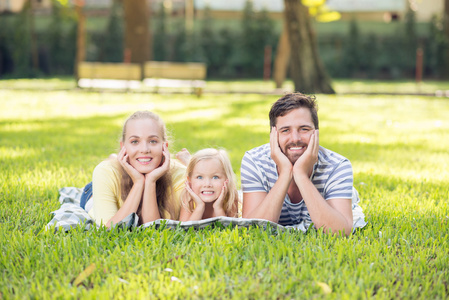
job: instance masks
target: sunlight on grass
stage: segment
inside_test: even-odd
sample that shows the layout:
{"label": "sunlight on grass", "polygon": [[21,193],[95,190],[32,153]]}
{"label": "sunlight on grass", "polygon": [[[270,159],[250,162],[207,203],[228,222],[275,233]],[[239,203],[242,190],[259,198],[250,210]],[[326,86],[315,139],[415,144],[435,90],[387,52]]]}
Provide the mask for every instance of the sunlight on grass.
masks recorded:
{"label": "sunlight on grass", "polygon": [[235,128],[240,129],[247,128],[251,127],[253,132],[264,133],[262,134],[267,134],[267,130],[269,130],[269,127],[267,123],[267,120],[263,119],[254,119],[246,117],[242,118],[229,118],[224,121],[224,124],[230,128]]}
{"label": "sunlight on grass", "polygon": [[230,111],[226,110],[218,110],[214,108],[209,109],[197,110],[192,110],[181,113],[176,114],[176,116],[165,118],[167,123],[168,122],[178,121],[185,122],[191,122],[199,119],[200,120],[208,120],[220,118],[222,117]]}
{"label": "sunlight on grass", "polygon": [[0,149],[0,156],[4,159],[14,159],[19,158],[32,157],[38,155],[40,151],[36,149],[23,149],[12,147],[5,147],[1,146]]}

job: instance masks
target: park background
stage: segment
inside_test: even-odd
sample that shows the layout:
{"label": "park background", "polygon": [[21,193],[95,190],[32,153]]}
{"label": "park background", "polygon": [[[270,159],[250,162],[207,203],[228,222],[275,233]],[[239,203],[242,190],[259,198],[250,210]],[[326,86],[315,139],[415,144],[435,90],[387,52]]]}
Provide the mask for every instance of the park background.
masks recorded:
{"label": "park background", "polygon": [[[81,227],[65,232],[44,231],[44,227],[51,219],[51,212],[59,208],[58,189],[67,186],[81,187],[90,180],[94,167],[117,148],[122,123],[134,110],[145,109],[155,111],[165,120],[171,134],[170,150],[173,154],[185,146],[193,152],[205,147],[224,147],[229,153],[235,173],[240,178],[240,161],[246,150],[268,142],[268,112],[271,104],[286,91],[298,90],[290,72],[281,88],[277,88],[272,79],[264,79],[264,54],[266,44],[271,45],[273,65],[282,28],[282,13],[264,11],[257,2],[235,1],[240,3],[240,11],[221,12],[196,9],[192,30],[187,35],[184,1],[151,1],[149,29],[152,37],[151,59],[184,62],[206,62],[208,69],[205,89],[201,97],[174,89],[155,92],[145,90],[81,89],[77,87],[75,64],[77,53],[77,16],[75,2],[43,0],[28,2],[33,11],[14,7],[16,1],[0,1],[0,219],[0,299],[31,298],[93,299],[204,298],[234,299],[257,298],[354,299],[449,299],[448,241],[449,237],[449,155],[448,151],[449,113],[447,68],[448,40],[445,31],[444,12],[448,9],[447,1],[378,1],[400,4],[400,10],[375,12],[339,12],[339,19],[326,23],[318,21],[319,14],[312,18],[321,57],[335,93],[316,93],[319,107],[321,145],[348,157],[354,166],[354,186],[359,190],[368,225],[347,238],[326,235],[313,230],[306,233],[254,228],[223,228],[219,226],[203,230],[169,230],[151,227],[144,230],[85,230]],[[123,63],[126,45],[123,1],[85,1],[86,30],[85,61]],[[423,66],[421,76],[417,77],[417,49],[423,49]],[[15,9],[5,10],[6,3]],[[326,17],[335,16],[332,9]]]}

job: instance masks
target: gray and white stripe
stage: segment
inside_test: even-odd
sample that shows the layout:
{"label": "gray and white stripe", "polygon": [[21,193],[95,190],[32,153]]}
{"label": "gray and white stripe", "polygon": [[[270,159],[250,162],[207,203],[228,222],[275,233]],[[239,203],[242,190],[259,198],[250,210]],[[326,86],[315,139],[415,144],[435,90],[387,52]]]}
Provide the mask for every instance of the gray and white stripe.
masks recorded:
{"label": "gray and white stripe", "polygon": [[[343,156],[320,146],[318,157],[318,161],[315,165],[311,179],[313,183],[325,200],[340,198],[351,199],[353,194],[353,175],[351,163]],[[271,158],[270,144],[266,144],[246,152],[242,160],[241,169],[241,180],[243,193],[260,192],[264,192],[268,193],[274,185],[278,178],[276,165]],[[292,203],[286,194],[279,221],[280,225],[291,225],[298,224],[304,221],[311,222],[310,216],[304,201],[297,203]]]}

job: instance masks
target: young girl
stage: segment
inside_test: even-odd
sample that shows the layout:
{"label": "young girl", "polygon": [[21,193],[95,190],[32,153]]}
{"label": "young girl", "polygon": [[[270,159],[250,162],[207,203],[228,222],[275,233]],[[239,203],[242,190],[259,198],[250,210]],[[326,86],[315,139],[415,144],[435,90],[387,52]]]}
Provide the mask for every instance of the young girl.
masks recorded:
{"label": "young girl", "polygon": [[93,172],[92,191],[93,208],[89,210],[89,214],[99,225],[103,224],[108,227],[119,222],[132,213],[137,213],[139,217],[139,223],[144,223],[163,218],[178,220],[180,205],[173,199],[179,199],[179,195],[182,189],[182,183],[184,179],[185,167],[175,161],[171,164],[165,125],[158,115],[148,111],[137,111],[124,122],[120,144],[121,149],[117,156],[112,156],[98,165]]}
{"label": "young girl", "polygon": [[181,195],[182,205],[179,221],[187,221],[198,220],[220,216],[237,217],[238,209],[238,194],[235,181],[235,176],[229,159],[225,151],[209,148],[198,151],[188,161],[187,172],[187,179],[185,183],[185,189]]}

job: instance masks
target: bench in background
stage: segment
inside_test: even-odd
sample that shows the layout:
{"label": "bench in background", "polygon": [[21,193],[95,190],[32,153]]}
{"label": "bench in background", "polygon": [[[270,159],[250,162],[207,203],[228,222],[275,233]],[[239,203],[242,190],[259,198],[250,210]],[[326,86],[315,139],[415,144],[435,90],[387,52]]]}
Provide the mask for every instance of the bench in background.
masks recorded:
{"label": "bench in background", "polygon": [[[188,63],[168,62],[148,61],[143,64],[143,85],[154,88],[154,92],[158,92],[160,88],[191,88],[193,93],[200,97],[206,84],[205,80],[207,66],[203,63]],[[140,64],[130,63],[111,63],[89,62],[81,62],[78,66],[78,86],[82,88],[117,89],[140,89],[142,82],[142,70]]]}
{"label": "bench in background", "polygon": [[92,88],[133,89],[137,89],[141,87],[141,77],[142,79],[141,67],[139,64],[127,63],[110,63],[88,62],[80,62],[78,66],[78,86],[82,88]]}
{"label": "bench in background", "polygon": [[206,84],[205,80],[206,76],[206,65],[203,63],[190,63],[168,62],[149,61],[144,63],[144,85],[147,86],[154,87],[157,93],[159,88],[167,88],[188,87],[192,88],[192,92],[199,96],[201,96],[203,89]]}

